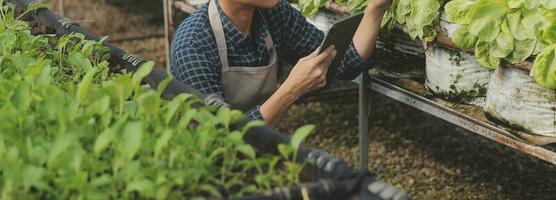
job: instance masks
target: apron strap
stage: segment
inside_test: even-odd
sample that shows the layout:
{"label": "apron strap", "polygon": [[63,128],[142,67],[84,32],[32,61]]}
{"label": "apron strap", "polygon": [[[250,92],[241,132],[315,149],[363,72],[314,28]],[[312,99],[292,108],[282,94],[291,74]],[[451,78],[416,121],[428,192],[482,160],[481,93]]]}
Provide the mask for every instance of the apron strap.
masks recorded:
{"label": "apron strap", "polygon": [[270,55],[272,49],[274,45],[272,38],[270,33],[267,33],[267,36],[265,38],[265,44]]}
{"label": "apron strap", "polygon": [[217,0],[211,0],[209,4],[208,12],[210,24],[214,34],[218,49],[219,53],[219,57],[222,65],[222,71],[228,71],[229,66],[227,52],[227,47],[223,27],[216,3]]}
{"label": "apron strap", "polygon": [[[229,65],[225,35],[222,24],[220,15],[217,8],[216,0],[210,0],[208,11],[209,19],[210,24],[213,31],[217,46],[219,52],[219,56],[222,67],[222,72],[229,71]],[[269,54],[273,54],[274,49],[274,43],[270,33],[268,31],[265,40],[265,44]]]}

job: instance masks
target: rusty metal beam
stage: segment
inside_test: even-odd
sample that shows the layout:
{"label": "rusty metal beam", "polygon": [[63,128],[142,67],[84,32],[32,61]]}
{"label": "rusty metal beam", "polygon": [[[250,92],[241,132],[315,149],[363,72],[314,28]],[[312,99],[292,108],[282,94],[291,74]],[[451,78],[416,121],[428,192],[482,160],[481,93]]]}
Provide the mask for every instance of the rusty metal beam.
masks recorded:
{"label": "rusty metal beam", "polygon": [[375,77],[371,77],[371,90],[413,107],[451,123],[483,136],[487,138],[535,157],[546,161],[552,164],[556,165],[556,152],[550,150],[539,146],[532,145],[522,141],[511,133],[501,128],[466,115],[426,98],[411,92],[388,82]]}

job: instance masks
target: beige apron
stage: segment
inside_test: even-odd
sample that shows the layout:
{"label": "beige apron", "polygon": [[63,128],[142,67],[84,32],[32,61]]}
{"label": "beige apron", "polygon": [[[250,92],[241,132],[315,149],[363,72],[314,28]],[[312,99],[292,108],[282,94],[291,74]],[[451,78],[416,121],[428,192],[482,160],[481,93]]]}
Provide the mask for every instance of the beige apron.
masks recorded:
{"label": "beige apron", "polygon": [[278,68],[277,59],[277,53],[270,34],[269,33],[265,39],[266,46],[270,56],[269,62],[268,66],[251,67],[241,66],[229,66],[227,54],[227,49],[225,37],[221,20],[215,0],[211,0],[208,8],[209,19],[216,41],[222,66],[221,73],[221,80],[228,103],[232,105],[233,108],[245,111],[263,103],[277,90],[277,72]]}

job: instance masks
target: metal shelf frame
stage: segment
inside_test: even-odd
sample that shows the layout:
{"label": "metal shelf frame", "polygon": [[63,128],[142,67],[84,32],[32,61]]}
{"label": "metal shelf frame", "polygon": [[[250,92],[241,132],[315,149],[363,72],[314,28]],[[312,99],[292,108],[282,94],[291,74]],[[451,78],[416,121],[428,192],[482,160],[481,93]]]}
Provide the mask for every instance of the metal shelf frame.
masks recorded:
{"label": "metal shelf frame", "polygon": [[[366,86],[359,86],[361,91],[365,87],[369,88],[365,95],[372,93],[378,93],[415,108],[429,114],[487,138],[515,149],[532,156],[550,163],[556,166],[556,152],[550,150],[539,146],[529,144],[522,141],[509,132],[496,126],[471,117],[419,95],[395,85],[377,77],[371,76],[368,81],[370,85]],[[367,126],[368,121],[363,122],[359,122],[364,124],[359,127]],[[365,142],[368,146],[368,140],[366,141],[360,141],[363,145]]]}

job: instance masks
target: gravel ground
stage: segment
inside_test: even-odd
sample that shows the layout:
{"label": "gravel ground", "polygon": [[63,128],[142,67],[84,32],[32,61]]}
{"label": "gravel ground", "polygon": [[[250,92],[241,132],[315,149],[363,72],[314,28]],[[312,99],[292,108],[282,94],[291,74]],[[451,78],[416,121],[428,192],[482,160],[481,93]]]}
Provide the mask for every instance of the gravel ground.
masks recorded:
{"label": "gravel ground", "polygon": [[[431,116],[381,95],[377,94],[372,97],[372,109],[370,117],[370,129],[371,139],[369,153],[370,159],[369,167],[379,178],[404,189],[415,199],[554,199],[556,192],[552,187],[556,182],[552,177],[556,176],[555,167],[543,161],[538,160]],[[317,124],[317,131],[304,142],[309,146],[322,149],[337,157],[345,160],[358,167],[357,104],[356,97],[352,95],[341,101],[325,101],[297,104],[290,110],[288,118],[281,124],[280,129],[285,132],[292,132],[294,128],[309,123]]]}

